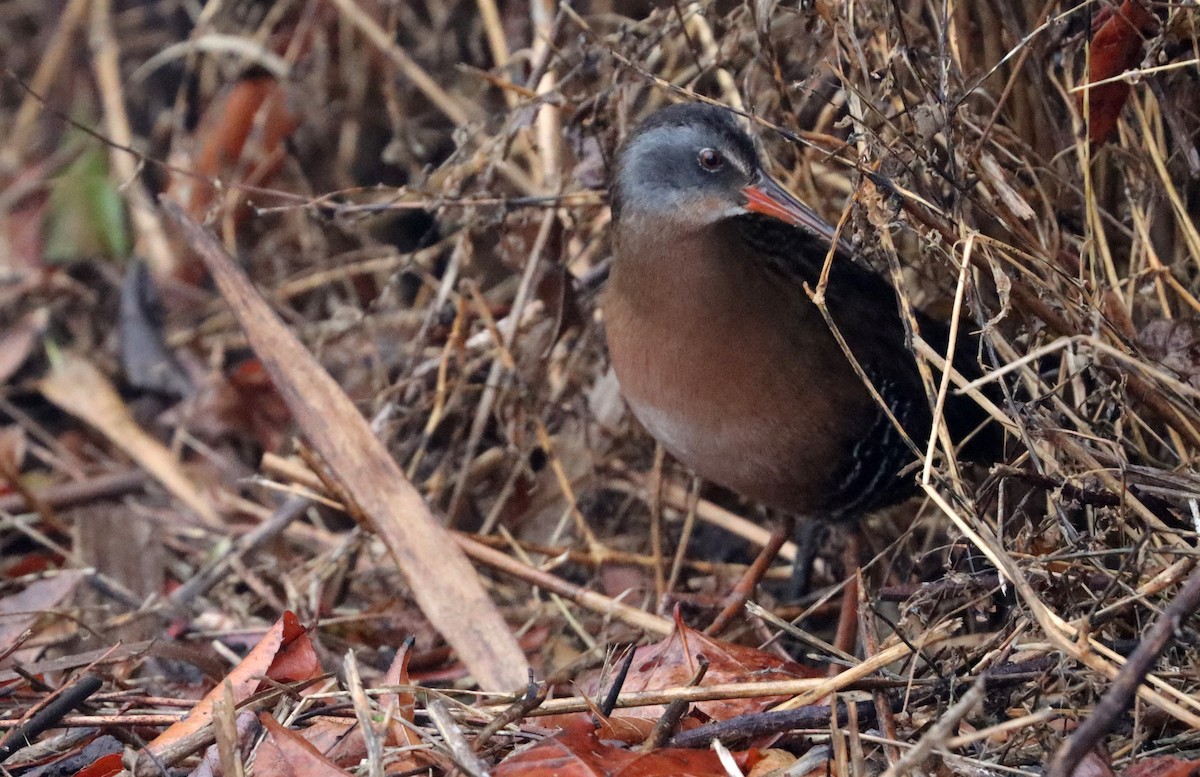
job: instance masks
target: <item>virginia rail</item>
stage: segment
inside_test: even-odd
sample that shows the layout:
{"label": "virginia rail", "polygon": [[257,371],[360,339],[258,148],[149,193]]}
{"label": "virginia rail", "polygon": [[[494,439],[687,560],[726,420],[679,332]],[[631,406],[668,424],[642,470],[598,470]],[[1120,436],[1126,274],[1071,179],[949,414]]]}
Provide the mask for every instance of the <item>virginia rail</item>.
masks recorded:
{"label": "virginia rail", "polygon": [[[611,194],[615,257],[604,306],[609,353],[623,392],[636,417],[666,450],[702,477],[783,512],[843,521],[902,499],[912,493],[912,481],[897,473],[916,457],[853,368],[803,284],[815,289],[836,230],[767,175],[749,136],[738,127],[729,111],[708,105],[682,104],[658,109],[632,132],[617,154]],[[890,283],[855,261],[849,244],[839,241],[825,293],[828,312],[851,352],[897,420],[918,445],[929,438],[931,412]],[[960,439],[985,418],[972,399],[951,395],[944,414],[953,437]],[[946,346],[948,327],[918,312],[914,317],[921,336],[937,349]],[[973,358],[955,360],[961,370],[973,360],[978,340],[968,337],[957,349]]]}

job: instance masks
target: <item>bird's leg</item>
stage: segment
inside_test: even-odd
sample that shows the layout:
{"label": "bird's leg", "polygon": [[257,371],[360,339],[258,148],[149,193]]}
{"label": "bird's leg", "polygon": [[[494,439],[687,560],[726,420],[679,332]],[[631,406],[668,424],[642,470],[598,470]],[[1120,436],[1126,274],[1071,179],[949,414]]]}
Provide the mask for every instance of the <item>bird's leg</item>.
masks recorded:
{"label": "bird's leg", "polygon": [[[843,566],[848,580],[843,588],[841,605],[833,643],[835,647],[846,653],[854,653],[857,637],[859,549],[861,536],[858,524],[852,524],[845,534],[845,545],[843,553]],[[786,599],[798,599],[806,592],[813,563],[822,542],[822,538],[829,527],[827,523],[817,520],[803,520],[797,528],[795,539],[797,552]]]}
{"label": "bird's leg", "polygon": [[784,543],[791,537],[794,519],[789,513],[773,522],[772,529],[767,541],[758,555],[735,585],[726,598],[722,610],[705,630],[705,634],[712,635],[719,633],[742,609],[776,557]]}
{"label": "bird's leg", "polygon": [[807,518],[798,522],[794,535],[794,540],[797,549],[793,564],[792,576],[783,595],[783,601],[794,601],[799,599],[807,592],[814,562],[826,527],[823,521]]}
{"label": "bird's leg", "polygon": [[860,559],[860,547],[861,539],[860,528],[856,525],[848,529],[843,555],[844,574],[849,578],[843,589],[843,595],[833,644],[842,652],[854,654],[856,645],[857,636],[859,597],[858,586]]}

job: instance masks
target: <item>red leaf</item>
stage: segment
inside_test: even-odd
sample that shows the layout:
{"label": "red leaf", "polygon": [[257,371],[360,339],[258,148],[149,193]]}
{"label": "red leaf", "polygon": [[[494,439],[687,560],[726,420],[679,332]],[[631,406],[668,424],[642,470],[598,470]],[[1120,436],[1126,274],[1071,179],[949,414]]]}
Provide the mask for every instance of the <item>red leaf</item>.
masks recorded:
{"label": "red leaf", "polygon": [[[1091,84],[1117,76],[1135,66],[1141,58],[1144,39],[1156,26],[1158,20],[1137,0],[1124,0],[1119,10],[1098,15],[1092,37],[1087,83]],[[1085,95],[1088,108],[1089,140],[1097,144],[1105,142],[1114,130],[1121,111],[1131,89],[1128,83],[1118,81],[1092,87],[1086,95],[1080,94],[1079,105],[1082,110]]]}
{"label": "red leaf", "polygon": [[[222,98],[207,107],[197,132],[199,149],[193,163],[194,176],[179,174],[173,177],[168,190],[171,199],[184,205],[188,212],[199,219],[206,213],[218,195],[218,191],[208,180],[219,178],[226,182],[259,186],[268,186],[286,158],[285,141],[300,124],[299,100],[289,98],[286,88],[273,76],[264,75],[244,78],[231,86]],[[179,267],[176,273],[180,280],[197,286],[206,275],[203,265],[192,259]],[[236,223],[245,213],[239,197],[234,214]]]}
{"label": "red leaf", "polygon": [[[594,731],[571,731],[548,738],[534,746],[508,757],[491,772],[494,777],[641,777],[724,777],[728,774],[713,751],[671,748],[666,748],[646,753],[631,751],[601,739]],[[756,750],[734,754],[744,772],[759,757]]]}
{"label": "red leaf", "polygon": [[1171,756],[1163,756],[1159,757],[1148,757],[1141,759],[1127,767],[1122,773],[1122,777],[1194,777],[1200,773],[1200,761],[1194,760],[1186,760]]}
{"label": "red leaf", "polygon": [[[389,744],[396,746],[414,746],[418,744],[418,739],[413,732],[399,721],[414,722],[416,698],[410,690],[388,695],[380,700],[392,709],[393,719],[388,731]],[[395,656],[385,678],[386,685],[402,686],[410,683],[408,666],[411,655],[411,646],[406,643]]]}
{"label": "red leaf", "polygon": [[[231,685],[234,700],[240,702],[255,693],[262,683],[261,677],[266,676],[278,682],[285,682],[308,679],[319,673],[319,665],[306,631],[300,625],[294,613],[287,611],[272,627],[252,650],[224,679]],[[153,752],[160,752],[166,746],[202,728],[212,720],[214,702],[224,696],[223,683],[213,688],[184,718],[171,726],[146,747]]]}
{"label": "red leaf", "polygon": [[320,663],[306,629],[300,625],[294,613],[287,611],[282,618],[283,641],[265,675],[277,682],[296,682],[306,680],[320,674]]}
{"label": "red leaf", "polygon": [[99,758],[75,773],[74,777],[112,777],[123,770],[122,753],[110,753]]}
{"label": "red leaf", "polygon": [[[800,679],[826,676],[825,672],[783,659],[771,653],[712,638],[683,624],[676,613],[676,631],[659,643],[638,648],[628,676],[622,688],[624,692],[660,690],[687,685],[697,672],[697,657],[703,655],[710,664],[700,686],[740,682]],[[723,720],[742,714],[761,711],[781,701],[783,696],[701,702],[695,707],[712,719]],[[624,715],[657,718],[662,714],[662,707],[642,707],[622,711]]]}

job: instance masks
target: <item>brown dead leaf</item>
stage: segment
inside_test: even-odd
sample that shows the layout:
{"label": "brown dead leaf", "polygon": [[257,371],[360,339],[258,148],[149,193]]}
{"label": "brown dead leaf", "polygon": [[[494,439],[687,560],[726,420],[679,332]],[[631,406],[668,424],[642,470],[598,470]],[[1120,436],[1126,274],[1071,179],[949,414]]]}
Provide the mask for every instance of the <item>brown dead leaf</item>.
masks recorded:
{"label": "brown dead leaf", "polygon": [[260,713],[259,718],[269,735],[256,753],[254,774],[258,777],[349,777],[350,773],[343,770],[324,756],[298,732],[285,728],[267,713]]}
{"label": "brown dead leaf", "polygon": [[1093,749],[1082,758],[1072,773],[1071,777],[1115,777],[1111,762],[1111,757],[1104,750]]}
{"label": "brown dead leaf", "polygon": [[1194,319],[1158,319],[1147,324],[1139,333],[1138,342],[1147,356],[1174,372],[1183,380],[1194,388],[1200,389],[1200,328]]}
{"label": "brown dead leaf", "polygon": [[[273,453],[282,449],[293,432],[290,412],[257,359],[247,358],[223,370],[214,369],[197,382],[194,394],[163,414],[163,421],[168,424],[185,422],[193,434],[208,443],[227,439],[255,441],[265,452]],[[317,488],[323,488],[318,481]]]}
{"label": "brown dead leaf", "polygon": [[[286,140],[300,124],[299,101],[289,96],[286,87],[273,76],[262,75],[244,78],[229,86],[221,97],[210,105],[199,123],[199,146],[192,164],[193,175],[177,174],[172,178],[168,191],[172,200],[184,203],[188,213],[196,218],[203,218],[222,191],[237,192],[236,188],[218,189],[211,182],[215,180],[257,186],[268,186],[286,159]],[[180,264],[176,271],[178,278],[195,286],[204,276],[203,264],[192,261]],[[239,207],[243,198],[239,193],[225,203],[234,206],[233,217],[235,223],[244,219],[245,210]]]}
{"label": "brown dead leaf", "polygon": [[4,654],[14,641],[40,617],[53,610],[71,594],[85,576],[81,570],[65,570],[52,576],[32,582],[18,593],[0,599],[0,654]]}
{"label": "brown dead leaf", "polygon": [[352,768],[360,764],[368,754],[366,742],[356,719],[339,717],[319,716],[311,719],[303,730],[303,737],[308,742],[329,761],[342,768]]}
{"label": "brown dead leaf", "polygon": [[783,770],[797,763],[796,756],[785,750],[773,748],[762,752],[762,759],[752,768],[746,777],[767,777],[775,773],[783,773]]}
{"label": "brown dead leaf", "polygon": [[1187,760],[1171,756],[1162,756],[1158,757],[1148,757],[1139,759],[1123,770],[1122,777],[1197,777],[1200,773],[1200,760]]}
{"label": "brown dead leaf", "polygon": [[[1139,0],[1124,0],[1116,10],[1102,5],[1102,11],[1097,15],[1092,38],[1087,83],[1092,84],[1117,76],[1136,66],[1141,58],[1145,38],[1157,25],[1157,20]],[[1115,128],[1122,109],[1132,88],[1127,81],[1115,81],[1090,87],[1090,94],[1079,94],[1079,107],[1087,106],[1089,140],[1097,144],[1105,142]]]}
{"label": "brown dead leaf", "polygon": [[[502,761],[491,773],[495,777],[632,777],[724,777],[728,774],[714,751],[665,748],[646,753],[630,750],[603,739],[594,731],[572,730],[550,737],[527,749],[518,752]],[[759,757],[756,750],[734,754],[743,771],[754,766]]]}
{"label": "brown dead leaf", "polygon": [[341,491],[355,501],[356,513],[366,519],[388,546],[422,610],[462,658],[485,690],[510,690],[525,684],[529,666],[517,641],[486,592],[464,553],[434,517],[418,491],[412,486],[352,402],[269,307],[218,242],[174,204],[164,202],[164,210],[185,233],[192,248],[201,254],[221,293],[235,313],[260,361],[310,442],[341,486]]}
{"label": "brown dead leaf", "polygon": [[[698,656],[702,655],[710,662],[700,686],[753,681],[790,680],[825,676],[825,672],[783,659],[771,653],[712,638],[683,624],[676,612],[675,632],[658,643],[637,648],[630,671],[622,688],[623,692],[658,690],[687,686],[696,673],[698,666]],[[725,720],[742,714],[763,711],[787,697],[760,697],[747,699],[717,700],[697,703],[696,708],[714,720]],[[622,711],[627,715],[656,718],[662,714],[662,707],[640,707]]]}
{"label": "brown dead leaf", "polygon": [[257,692],[265,676],[279,683],[307,679],[319,674],[320,669],[307,632],[299,623],[294,613],[288,611],[280,618],[243,660],[182,719],[168,728],[146,747],[157,754],[212,722],[214,704],[223,697],[225,684],[230,684],[234,701],[240,702]]}
{"label": "brown dead leaf", "polygon": [[15,425],[0,427],[0,478],[6,478],[12,480],[19,476],[24,461],[28,446],[28,439],[25,431],[22,427]]}
{"label": "brown dead leaf", "polygon": [[[400,747],[419,745],[419,738],[400,721],[412,724],[415,720],[416,696],[410,691],[399,691],[382,697],[381,702],[386,706],[390,720],[387,744]],[[385,683],[390,686],[402,686],[410,684],[408,666],[412,651],[409,643],[400,648],[392,662],[385,677]]]}
{"label": "brown dead leaf", "polygon": [[54,172],[46,162],[32,163],[28,161],[20,170],[8,171],[5,183],[12,191],[19,187],[25,187],[29,195],[7,205],[6,218],[0,219],[0,243],[4,248],[6,272],[11,273],[10,279],[18,286],[34,280],[46,267],[46,262],[44,225],[49,208],[50,195],[45,183],[47,176]]}
{"label": "brown dead leaf", "polygon": [[47,400],[96,429],[148,472],[176,498],[210,525],[220,525],[220,520],[215,510],[186,475],[169,449],[138,426],[121,397],[105,376],[84,357],[72,352],[62,352],[54,362],[51,370],[38,386]]}

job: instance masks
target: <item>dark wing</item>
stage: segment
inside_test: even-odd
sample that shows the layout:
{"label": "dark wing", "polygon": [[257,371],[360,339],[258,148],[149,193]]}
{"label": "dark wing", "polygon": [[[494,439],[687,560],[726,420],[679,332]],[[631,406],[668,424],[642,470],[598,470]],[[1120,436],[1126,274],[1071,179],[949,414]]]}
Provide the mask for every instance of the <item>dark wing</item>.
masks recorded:
{"label": "dark wing", "polygon": [[[838,466],[832,479],[833,491],[828,503],[837,506],[831,519],[852,518],[901,501],[912,494],[911,481],[897,477],[901,469],[915,458],[895,425],[882,408],[876,404],[869,431],[860,438],[849,455]],[[868,377],[896,419],[911,434],[920,429],[928,431],[930,424],[928,406],[922,395],[901,388],[895,381],[872,375],[868,372]],[[920,446],[924,441],[917,437],[914,442]]]}
{"label": "dark wing", "polygon": [[[848,344],[852,353],[913,439],[921,445],[928,436],[931,415],[927,403],[899,399],[924,396],[924,389],[910,351],[909,333],[899,313],[896,291],[881,275],[862,265],[840,245],[831,267],[825,300],[831,317]],[[830,245],[825,238],[777,220],[756,214],[736,216],[742,236],[772,262],[772,268],[789,283],[804,284],[815,290]],[[950,393],[945,413],[953,439],[960,440],[986,420],[986,414],[972,399]],[[956,347],[955,367],[970,380],[983,374],[977,359],[980,338],[966,327],[961,327]],[[944,354],[949,342],[949,326],[917,310],[913,314],[922,337],[936,350]],[[1000,437],[994,424],[967,452],[970,458],[989,459],[997,455]]]}

